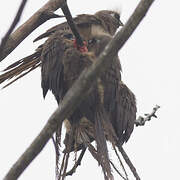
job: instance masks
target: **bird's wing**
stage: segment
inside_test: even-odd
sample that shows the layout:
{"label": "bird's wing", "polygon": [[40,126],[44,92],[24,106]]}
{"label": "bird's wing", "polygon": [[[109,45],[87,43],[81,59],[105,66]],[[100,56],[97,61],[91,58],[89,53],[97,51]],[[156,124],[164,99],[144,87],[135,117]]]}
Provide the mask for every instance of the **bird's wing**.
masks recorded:
{"label": "bird's wing", "polygon": [[44,38],[48,37],[54,33],[55,32],[62,29],[63,30],[67,28],[69,29],[67,22],[66,22],[59,24],[55,26],[54,26],[46,31],[46,32],[40,35],[35,39],[34,40],[33,42],[35,42]]}
{"label": "bird's wing", "polygon": [[109,68],[102,74],[101,79],[103,83],[104,91],[104,106],[106,111],[108,112],[110,120],[115,130],[116,134],[118,138],[121,143],[126,142],[129,138],[132,132],[134,127],[134,123],[136,116],[136,102],[134,94],[130,91],[130,90],[121,80],[121,76],[120,72],[121,68],[118,57],[116,57],[111,65],[111,67]]}
{"label": "bird's wing", "polygon": [[126,142],[127,142],[134,128],[134,122],[136,118],[136,100],[134,95],[128,87],[121,81],[120,80],[118,87],[118,93],[116,101],[117,101],[117,112],[116,123],[117,133],[121,143]]}
{"label": "bird's wing", "polygon": [[[73,18],[75,24],[80,28],[87,27],[91,25],[92,24],[102,24],[102,21],[100,19],[93,15],[83,14],[79,15],[77,17]],[[44,38],[48,37],[54,33],[55,32],[59,30],[65,31],[68,30],[69,32],[70,28],[68,24],[66,23],[68,22],[65,22],[60,24],[59,24],[49,29],[44,33],[38,36],[34,41],[34,42]]]}
{"label": "bird's wing", "polygon": [[64,86],[63,88],[64,82],[63,84],[64,78],[64,74],[63,73],[64,69],[63,64],[63,58],[66,48],[72,44],[67,42],[69,41],[66,41],[61,31],[59,31],[54,34],[44,43],[42,52],[41,57],[42,66],[41,71],[41,84],[43,91],[43,96],[45,97],[49,89],[50,90],[51,90],[55,97],[58,103],[62,99],[64,91]]}

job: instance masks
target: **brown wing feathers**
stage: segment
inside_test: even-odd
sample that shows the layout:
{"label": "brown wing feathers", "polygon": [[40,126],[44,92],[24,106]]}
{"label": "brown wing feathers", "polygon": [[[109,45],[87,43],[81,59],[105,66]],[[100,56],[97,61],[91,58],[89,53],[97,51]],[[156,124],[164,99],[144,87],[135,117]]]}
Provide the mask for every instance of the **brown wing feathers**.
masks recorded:
{"label": "brown wing feathers", "polygon": [[43,91],[43,96],[45,97],[48,90],[51,90],[55,97],[58,103],[62,99],[63,93],[63,86],[64,82],[63,75],[63,63],[62,61],[65,50],[67,45],[65,41],[62,41],[63,39],[62,35],[63,36],[62,32],[57,32],[44,43],[42,53],[40,58],[42,63],[41,68],[41,84]]}

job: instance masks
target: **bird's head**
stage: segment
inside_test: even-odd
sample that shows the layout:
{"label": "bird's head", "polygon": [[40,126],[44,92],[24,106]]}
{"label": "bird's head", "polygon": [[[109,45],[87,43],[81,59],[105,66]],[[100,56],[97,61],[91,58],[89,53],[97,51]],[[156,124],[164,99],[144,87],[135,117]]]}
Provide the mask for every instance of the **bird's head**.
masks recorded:
{"label": "bird's head", "polygon": [[98,11],[98,12],[94,14],[105,23],[107,29],[111,35],[114,35],[117,29],[121,26],[123,26],[123,24],[120,19],[120,13],[116,11],[106,10],[100,10],[102,11]]}

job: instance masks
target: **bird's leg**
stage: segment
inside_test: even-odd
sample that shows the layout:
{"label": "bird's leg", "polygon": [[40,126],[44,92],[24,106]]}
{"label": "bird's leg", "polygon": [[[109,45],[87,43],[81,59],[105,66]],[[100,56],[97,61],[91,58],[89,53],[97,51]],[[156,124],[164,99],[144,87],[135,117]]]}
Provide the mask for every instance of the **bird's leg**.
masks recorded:
{"label": "bird's leg", "polygon": [[72,173],[75,173],[77,167],[81,165],[81,162],[86,150],[86,148],[83,148],[78,158],[78,159],[71,170],[66,173],[65,176],[72,175],[74,174]]}

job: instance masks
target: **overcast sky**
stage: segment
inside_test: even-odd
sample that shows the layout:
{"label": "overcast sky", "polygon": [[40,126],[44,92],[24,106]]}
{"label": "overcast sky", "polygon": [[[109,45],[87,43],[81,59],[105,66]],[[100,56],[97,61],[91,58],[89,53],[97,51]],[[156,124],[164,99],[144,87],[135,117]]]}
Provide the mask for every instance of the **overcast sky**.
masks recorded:
{"label": "overcast sky", "polygon": [[[180,30],[179,21],[180,14],[178,1],[160,1],[156,0],[147,14],[145,18],[128,41],[121,50],[119,54],[123,70],[123,80],[136,95],[138,111],[137,116],[151,112],[153,107],[157,104],[161,106],[157,114],[158,118],[149,122],[143,127],[136,127],[129,141],[124,147],[136,167],[139,174],[143,180],[160,179],[166,180],[179,178],[180,145],[179,141],[180,135],[179,131],[180,119],[179,115],[180,99],[179,93],[180,91],[179,78],[180,74],[179,69],[179,49],[180,39],[179,34]],[[30,144],[44,126],[51,114],[56,109],[57,105],[55,100],[51,93],[48,93],[47,98],[43,100],[40,82],[40,69],[36,69],[34,72],[23,78],[4,90],[0,90],[0,179],[2,179],[12,165],[20,156]],[[125,23],[135,8],[139,0],[85,0],[69,0],[68,3],[73,16],[83,13],[94,13],[99,10],[106,9],[117,9],[121,10],[121,20]],[[43,179],[53,180],[55,175],[54,169],[55,163],[55,157],[54,148],[50,140],[44,149],[19,178],[22,180]],[[57,24],[63,20],[56,19],[47,22],[36,30],[17,47],[0,65],[0,70],[15,61],[32,53],[42,42],[32,43],[33,39],[53,25]],[[68,177],[67,180],[86,179],[103,179],[102,170],[88,152],[82,161],[82,165],[77,170],[73,177]],[[1,4],[0,11],[0,38],[2,37],[10,25],[19,5],[22,0],[6,0]],[[24,22],[48,0],[29,0],[26,6],[24,13],[18,26]],[[111,159],[115,155],[110,151]],[[114,173],[115,179],[119,179],[116,173]],[[134,179],[128,169],[131,179]],[[61,13],[60,9],[57,13]]]}

